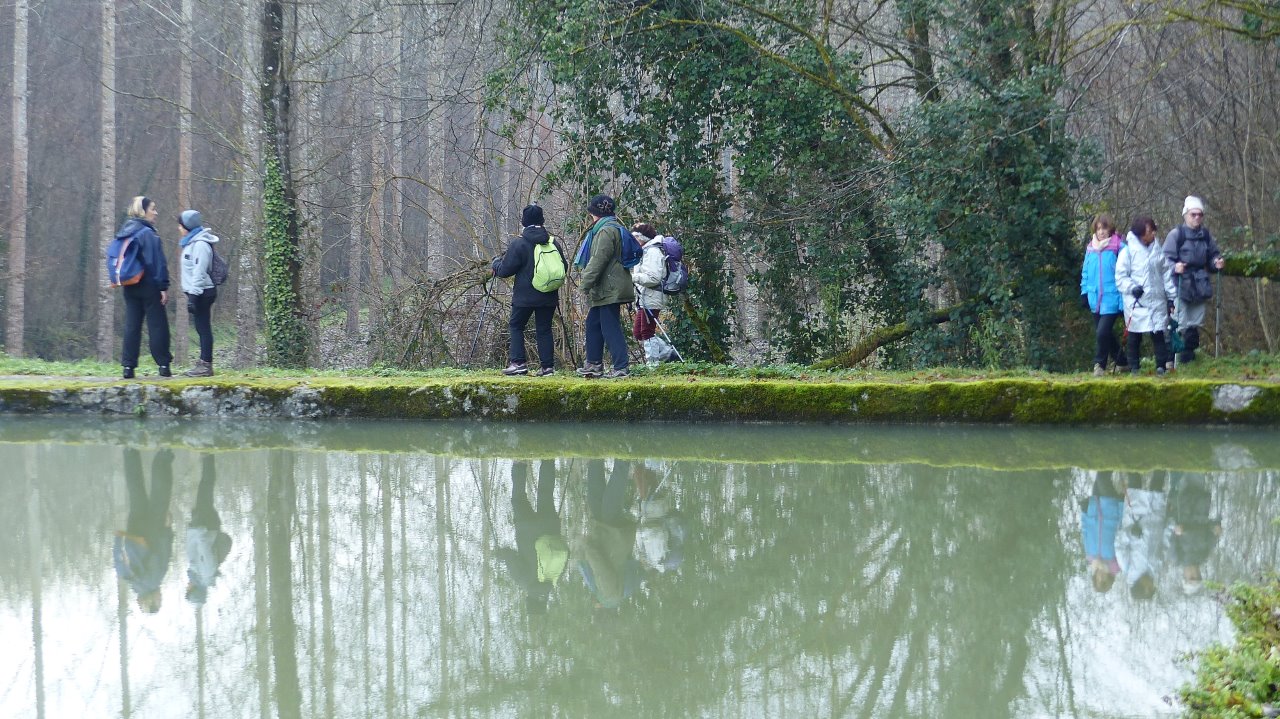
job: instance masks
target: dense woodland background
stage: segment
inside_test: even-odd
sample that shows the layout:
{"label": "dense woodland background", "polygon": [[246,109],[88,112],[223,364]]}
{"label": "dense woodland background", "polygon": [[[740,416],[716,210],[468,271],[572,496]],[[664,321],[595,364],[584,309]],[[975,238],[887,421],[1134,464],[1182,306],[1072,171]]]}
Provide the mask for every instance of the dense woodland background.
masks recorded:
{"label": "dense woodland background", "polygon": [[[1,127],[0,264],[4,349],[11,356],[110,359],[118,353],[119,300],[103,281],[101,254],[132,195],[156,198],[176,284],[177,211],[200,208],[234,269],[215,306],[219,364],[326,367],[484,365],[504,358],[507,285],[487,281],[486,265],[518,231],[519,208],[534,200],[545,206],[549,228],[574,248],[585,228],[584,201],[597,190],[616,195],[624,221],[647,220],[682,237],[697,279],[668,322],[686,356],[743,362],[847,360],[879,330],[900,325],[901,337],[869,356],[879,367],[954,364],[1072,368],[1086,365],[1091,333],[1075,302],[1083,240],[1091,214],[1107,210],[1123,228],[1139,212],[1171,229],[1186,193],[1207,199],[1209,228],[1228,251],[1274,251],[1280,224],[1279,4],[1272,2],[898,0],[894,2],[751,0],[376,1],[16,0],[0,5],[1,86],[13,110]],[[1226,352],[1278,351],[1280,304],[1266,280],[1230,277],[1221,283],[1222,321],[1209,326]],[[562,291],[561,361],[576,360],[581,297]],[[187,351],[186,312],[173,311],[179,361]]]}

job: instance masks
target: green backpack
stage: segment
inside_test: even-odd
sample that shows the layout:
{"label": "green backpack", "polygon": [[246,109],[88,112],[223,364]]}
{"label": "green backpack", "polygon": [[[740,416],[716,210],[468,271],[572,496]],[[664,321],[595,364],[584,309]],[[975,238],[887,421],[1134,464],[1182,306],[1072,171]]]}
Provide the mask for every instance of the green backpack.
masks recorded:
{"label": "green backpack", "polygon": [[532,281],[532,287],[537,291],[547,293],[554,292],[563,285],[566,275],[565,262],[556,245],[556,239],[553,235],[546,243],[532,245],[534,267]]}

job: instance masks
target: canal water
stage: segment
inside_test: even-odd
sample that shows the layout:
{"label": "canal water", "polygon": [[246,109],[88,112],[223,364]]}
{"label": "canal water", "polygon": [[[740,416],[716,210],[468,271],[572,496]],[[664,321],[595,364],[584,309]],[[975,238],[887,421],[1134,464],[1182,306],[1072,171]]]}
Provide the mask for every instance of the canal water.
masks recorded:
{"label": "canal water", "polygon": [[0,637],[0,716],[71,717],[792,717],[1172,717],[1176,690],[1192,673],[1184,654],[1233,637],[1212,588],[1276,565],[1280,446],[1273,431],[632,424],[555,425],[38,419],[0,418]]}

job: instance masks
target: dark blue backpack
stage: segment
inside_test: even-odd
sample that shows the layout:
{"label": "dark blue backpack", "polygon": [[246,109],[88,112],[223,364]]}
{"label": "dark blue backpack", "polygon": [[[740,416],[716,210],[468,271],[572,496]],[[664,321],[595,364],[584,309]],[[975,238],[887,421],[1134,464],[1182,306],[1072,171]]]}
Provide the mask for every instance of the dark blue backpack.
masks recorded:
{"label": "dark blue backpack", "polygon": [[606,225],[613,225],[619,228],[621,238],[620,261],[624,268],[631,269],[640,263],[643,253],[643,248],[628,228],[627,228],[614,216]]}
{"label": "dark blue backpack", "polygon": [[116,237],[110,242],[106,251],[106,268],[109,284],[112,288],[137,284],[142,280],[144,273],[144,267],[140,256],[141,248],[133,235],[125,238]]}

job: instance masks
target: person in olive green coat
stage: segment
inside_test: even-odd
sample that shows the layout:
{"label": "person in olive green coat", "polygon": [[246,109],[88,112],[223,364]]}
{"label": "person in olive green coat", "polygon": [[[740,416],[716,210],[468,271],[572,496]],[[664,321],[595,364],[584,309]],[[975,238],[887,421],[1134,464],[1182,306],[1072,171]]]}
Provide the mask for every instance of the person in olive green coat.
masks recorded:
{"label": "person in olive green coat", "polygon": [[[615,206],[613,199],[605,195],[597,195],[589,202],[587,210],[594,223],[575,258],[574,264],[582,270],[580,286],[587,298],[590,308],[585,321],[585,365],[576,371],[580,376],[593,377],[619,378],[628,376],[629,360],[627,346],[620,319],[620,306],[635,301],[634,288],[630,274],[621,262],[622,238],[623,227],[614,216]],[[603,369],[603,354],[606,344],[612,360],[612,370],[606,373]]]}

